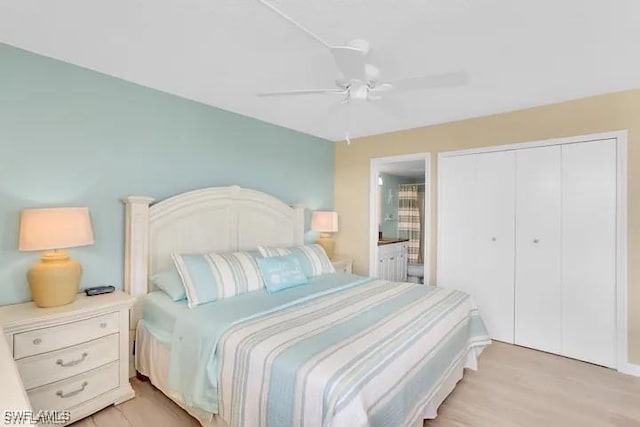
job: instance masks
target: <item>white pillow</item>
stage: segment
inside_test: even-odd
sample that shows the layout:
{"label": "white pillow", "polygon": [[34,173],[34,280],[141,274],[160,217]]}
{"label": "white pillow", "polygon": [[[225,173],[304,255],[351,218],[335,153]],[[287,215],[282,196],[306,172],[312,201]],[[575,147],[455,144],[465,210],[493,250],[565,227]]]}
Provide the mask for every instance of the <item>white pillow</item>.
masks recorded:
{"label": "white pillow", "polygon": [[254,257],[249,252],[234,252],[236,253],[188,255],[173,254],[172,258],[184,285],[188,300],[188,304],[190,308],[209,302],[230,297],[264,288],[264,283],[261,273]]}

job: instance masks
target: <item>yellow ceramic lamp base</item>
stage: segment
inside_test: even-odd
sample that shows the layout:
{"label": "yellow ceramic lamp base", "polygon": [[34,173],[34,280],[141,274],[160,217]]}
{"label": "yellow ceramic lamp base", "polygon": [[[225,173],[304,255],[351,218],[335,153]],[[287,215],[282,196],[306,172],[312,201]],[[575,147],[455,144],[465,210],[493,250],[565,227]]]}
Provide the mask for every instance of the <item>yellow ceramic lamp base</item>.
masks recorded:
{"label": "yellow ceramic lamp base", "polygon": [[40,261],[33,265],[29,270],[27,276],[33,300],[38,307],[54,307],[68,304],[74,301],[79,290],[79,285],[82,273],[82,268],[79,262],[70,258],[66,252],[62,251],[48,252],[43,255]]}
{"label": "yellow ceramic lamp base", "polygon": [[320,233],[319,240],[318,238],[317,243],[323,247],[328,257],[333,260],[335,253],[335,243],[331,236],[331,234],[327,233]]}

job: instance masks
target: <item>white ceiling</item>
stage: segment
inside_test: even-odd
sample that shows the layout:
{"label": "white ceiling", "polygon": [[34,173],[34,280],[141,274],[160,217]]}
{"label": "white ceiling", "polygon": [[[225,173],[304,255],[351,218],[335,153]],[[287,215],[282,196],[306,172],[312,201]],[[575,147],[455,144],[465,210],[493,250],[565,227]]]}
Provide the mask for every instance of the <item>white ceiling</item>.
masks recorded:
{"label": "white ceiling", "polygon": [[[471,73],[472,83],[464,88],[429,90],[393,96],[394,115],[366,103],[353,107],[350,135],[362,136],[489,114],[640,86],[640,0],[403,0],[274,0],[274,4],[334,45],[358,38],[369,39],[373,48],[369,59],[389,79],[464,69]],[[254,0],[7,0],[0,2],[0,40],[5,43],[102,72],[157,89],[331,140],[343,139],[345,128],[344,112],[329,107],[337,101],[330,96],[263,99],[255,97],[256,92],[285,89],[331,87],[337,74],[329,52]]]}

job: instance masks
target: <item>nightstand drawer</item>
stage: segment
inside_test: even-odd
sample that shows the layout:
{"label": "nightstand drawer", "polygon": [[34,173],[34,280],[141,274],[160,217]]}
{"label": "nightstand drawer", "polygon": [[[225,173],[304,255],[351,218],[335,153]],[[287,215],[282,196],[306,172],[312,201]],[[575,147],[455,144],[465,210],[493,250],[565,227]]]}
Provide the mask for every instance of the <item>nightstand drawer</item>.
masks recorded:
{"label": "nightstand drawer", "polygon": [[34,411],[45,410],[61,410],[68,409],[108,391],[119,387],[119,362],[114,362],[104,366],[93,370],[83,374],[78,375],[66,380],[60,381],[28,391],[27,394]]}
{"label": "nightstand drawer", "polygon": [[37,355],[21,359],[16,362],[19,371],[25,388],[27,390],[77,375],[119,359],[119,334],[113,334],[108,336],[75,346],[52,352]]}
{"label": "nightstand drawer", "polygon": [[18,359],[59,349],[72,346],[112,334],[117,333],[119,329],[119,316],[117,312],[99,316],[57,326],[44,328],[26,332],[14,334],[14,359]]}

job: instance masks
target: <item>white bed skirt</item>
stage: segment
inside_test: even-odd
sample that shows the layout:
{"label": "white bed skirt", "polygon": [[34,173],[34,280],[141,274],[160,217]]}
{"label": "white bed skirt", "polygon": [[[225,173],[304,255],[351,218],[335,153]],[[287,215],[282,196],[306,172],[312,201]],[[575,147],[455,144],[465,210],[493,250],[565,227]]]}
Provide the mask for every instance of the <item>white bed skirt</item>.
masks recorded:
{"label": "white bed skirt", "polygon": [[[152,384],[196,419],[205,427],[228,427],[224,420],[214,414],[185,404],[179,393],[168,388],[168,379],[170,355],[170,349],[154,337],[144,326],[144,321],[140,321],[137,326],[136,335],[135,364],[137,372],[149,378]],[[453,370],[428,402],[423,411],[423,419],[434,419],[437,415],[437,409],[446,398],[453,390],[458,382],[462,379],[464,368],[477,370],[477,360],[480,353],[477,348],[472,348]],[[420,420],[415,427],[420,427],[424,424]]]}

